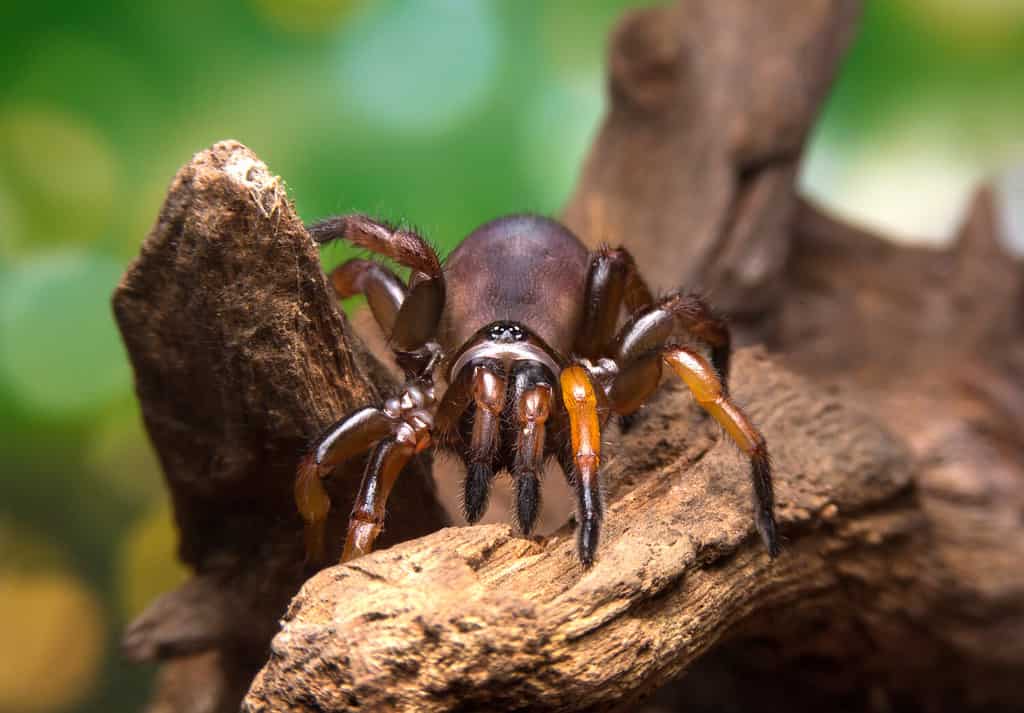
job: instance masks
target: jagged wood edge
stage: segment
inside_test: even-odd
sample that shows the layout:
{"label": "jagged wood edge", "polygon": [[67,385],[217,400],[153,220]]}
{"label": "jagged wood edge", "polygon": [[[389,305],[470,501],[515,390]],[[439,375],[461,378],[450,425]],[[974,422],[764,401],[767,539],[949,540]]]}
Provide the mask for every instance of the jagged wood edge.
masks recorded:
{"label": "jagged wood edge", "polygon": [[504,525],[449,529],[324,572],[307,583],[293,602],[268,662],[247,696],[244,708],[250,711],[291,710],[580,710],[624,704],[669,680],[734,628],[806,599],[842,592],[835,565],[914,538],[922,518],[912,508],[909,490],[911,471],[904,449],[868,418],[848,409],[779,368],[758,351],[737,354],[735,390],[776,447],[779,507],[786,553],[770,562],[752,528],[745,460],[703,421],[680,390],[665,395],[622,447],[608,475],[611,493],[601,557],[592,570],[583,572],[576,561],[571,526],[543,543],[519,538]]}
{"label": "jagged wood edge", "polygon": [[[389,377],[359,346],[327,288],[316,248],[288,200],[282,183],[246,146],[227,140],[197,154],[175,177],[155,225],[113,296],[114,311],[132,363],[144,421],[164,470],[180,535],[179,555],[196,573],[184,586],[160,597],[129,626],[124,639],[125,652],[136,660],[170,660],[154,708],[159,709],[162,695],[178,711],[215,704],[217,710],[235,710],[247,684],[263,660],[283,609],[310,571],[303,566],[302,526],[291,496],[295,465],[312,437],[349,409],[379,400],[378,386],[389,389]],[[386,544],[431,532],[446,522],[426,466],[420,462],[394,492],[393,508],[400,516],[386,534]],[[329,528],[336,562],[351,496],[361,475],[361,463],[353,462],[334,477],[330,488],[336,502]]]}

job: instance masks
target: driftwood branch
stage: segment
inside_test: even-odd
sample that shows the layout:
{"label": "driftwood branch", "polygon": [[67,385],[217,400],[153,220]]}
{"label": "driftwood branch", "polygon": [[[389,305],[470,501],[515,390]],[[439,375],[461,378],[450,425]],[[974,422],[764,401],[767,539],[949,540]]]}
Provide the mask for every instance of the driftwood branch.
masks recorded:
{"label": "driftwood branch", "polygon": [[247,710],[575,710],[626,704],[676,675],[737,626],[765,625],[769,613],[796,602],[843,596],[844,564],[867,566],[906,546],[922,517],[912,509],[909,460],[899,444],[865,417],[818,393],[756,351],[738,354],[734,391],[766,431],[777,461],[779,513],[786,544],[786,555],[771,563],[752,528],[749,490],[743,458],[704,421],[679,389],[665,395],[623,444],[607,475],[610,503],[600,560],[586,573],[576,561],[571,525],[542,543],[518,538],[505,526],[448,529],[323,573],[308,582],[290,607],[282,633],[275,638],[269,664],[258,677],[246,701]]}
{"label": "driftwood branch", "polygon": [[[174,659],[164,689],[173,710],[207,710],[212,698],[224,710],[236,710],[241,694],[261,664],[281,613],[304,579],[302,528],[291,494],[295,465],[310,439],[346,411],[380,397],[375,384],[387,384],[385,373],[357,348],[327,289],[315,247],[287,199],[282,184],[246,147],[227,141],[197,155],[175,178],[158,220],[114,296],[115,313],[133,365],[145,423],[164,470],[181,536],[179,555],[197,574],[180,589],[160,597],[131,627],[125,637],[126,654],[138,660]],[[447,518],[434,496],[429,471],[420,463],[416,474],[403,480],[391,498],[400,516],[386,534],[391,542],[424,534],[442,526]],[[330,484],[337,504],[329,529],[340,551],[348,506],[361,476],[361,464],[353,463]],[[193,693],[197,709],[179,703]]]}
{"label": "driftwood branch", "polygon": [[[615,34],[610,54],[612,106],[565,217],[586,240],[626,243],[661,287],[699,284],[734,315],[742,337],[769,347],[739,350],[732,391],[764,430],[776,461],[783,556],[769,562],[753,532],[745,464],[680,389],[668,384],[636,429],[609,447],[607,529],[596,566],[585,573],[574,559],[571,522],[549,538],[523,539],[502,525],[447,529],[425,471],[402,477],[392,499],[389,542],[419,538],[315,575],[287,606],[303,579],[300,526],[290,495],[296,453],[333,417],[378,396],[388,377],[362,349],[328,295],[313,247],[276,180],[243,146],[226,142],[198,155],[176,178],[160,218],[115,296],[115,309],[133,362],[146,423],[164,465],[193,581],[156,602],[127,633],[126,648],[136,658],[166,660],[153,710],[232,710],[263,663],[244,704],[247,710],[570,710],[626,708],[664,683],[658,702],[679,709],[815,709],[953,710],[1020,707],[1017,679],[1024,668],[1024,394],[1024,268],[1000,247],[990,191],[980,192],[955,246],[947,251],[901,247],[841,223],[796,198],[793,180],[804,139],[852,29],[858,3],[841,0],[773,0],[761,3],[682,0],[673,6],[631,13]],[[335,544],[361,463],[333,480]]]}
{"label": "driftwood branch", "polygon": [[594,245],[602,241],[629,246],[646,276],[661,289],[702,288],[712,294],[716,304],[734,317],[761,314],[778,302],[781,275],[789,255],[792,216],[796,205],[795,179],[805,140],[853,32],[860,5],[859,0],[769,0],[763,3],[728,0],[680,0],[672,4],[631,12],[613,34],[609,58],[611,108],[586,162],[579,184],[564,214],[568,225]]}

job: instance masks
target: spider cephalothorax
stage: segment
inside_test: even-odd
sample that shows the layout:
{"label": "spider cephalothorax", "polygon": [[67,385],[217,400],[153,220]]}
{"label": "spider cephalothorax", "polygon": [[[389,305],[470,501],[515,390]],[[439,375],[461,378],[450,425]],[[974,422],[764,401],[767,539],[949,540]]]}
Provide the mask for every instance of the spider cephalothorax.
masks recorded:
{"label": "spider cephalothorax", "polygon": [[[357,214],[327,219],[308,228],[318,243],[343,238],[412,270],[407,286],[379,262],[353,258],[330,273],[339,298],[364,294],[407,379],[401,395],[348,414],[321,436],[299,467],[295,498],[306,524],[309,556],[319,559],[329,501],[321,481],[341,462],[373,448],[349,522],[343,561],[370,551],[383,522],[386,499],[395,480],[414,453],[433,446],[453,452],[466,466],[464,506],[467,519],[475,523],[484,513],[493,477],[504,470],[513,475],[516,491],[516,517],[522,533],[529,534],[535,524],[540,496],[539,477],[549,457],[557,460],[578,497],[578,555],[586,567],[593,563],[603,514],[600,494],[601,430],[611,415],[628,416],[640,408],[658,386],[664,364],[672,368],[751,461],[755,522],[771,556],[778,554],[770,463],[764,439],[727,393],[730,341],[727,326],[697,297],[677,292],[655,301],[626,249],[605,248],[591,254],[570,231],[555,221],[532,215],[504,217],[478,228],[459,245],[444,265],[420,235]],[[433,382],[437,374],[449,385],[439,399]],[[679,345],[680,335],[689,337],[699,348]],[[623,308],[629,316],[620,327]]]}

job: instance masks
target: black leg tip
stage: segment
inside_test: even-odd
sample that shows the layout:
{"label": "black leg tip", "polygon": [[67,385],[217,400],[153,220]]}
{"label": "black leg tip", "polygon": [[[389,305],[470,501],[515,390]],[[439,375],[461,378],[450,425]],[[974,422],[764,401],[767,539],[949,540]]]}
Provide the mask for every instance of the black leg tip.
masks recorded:
{"label": "black leg tip", "polygon": [[489,497],[491,481],[494,475],[493,470],[489,464],[481,463],[474,463],[469,465],[465,484],[463,507],[465,517],[469,523],[477,523],[486,511]]}
{"label": "black leg tip", "polygon": [[755,516],[757,529],[765,545],[769,555],[772,559],[776,558],[781,551],[777,535],[777,525],[773,513],[769,512],[758,511]]}
{"label": "black leg tip", "polygon": [[588,569],[593,565],[599,540],[600,528],[600,521],[593,519],[585,519],[579,524],[578,531],[578,554],[580,561],[584,568]]}
{"label": "black leg tip", "polygon": [[771,557],[775,558],[780,552],[777,535],[777,527],[774,512],[774,494],[772,480],[772,467],[770,459],[762,443],[751,455],[751,473],[754,490],[754,517],[756,527]]}
{"label": "black leg tip", "polygon": [[516,474],[516,515],[518,524],[523,534],[529,536],[533,530],[539,513],[540,501],[540,489],[539,482],[535,475],[531,473]]}
{"label": "black leg tip", "polygon": [[716,371],[722,386],[723,393],[728,394],[728,385],[730,368],[731,348],[729,344],[712,348],[711,353],[712,366]]}

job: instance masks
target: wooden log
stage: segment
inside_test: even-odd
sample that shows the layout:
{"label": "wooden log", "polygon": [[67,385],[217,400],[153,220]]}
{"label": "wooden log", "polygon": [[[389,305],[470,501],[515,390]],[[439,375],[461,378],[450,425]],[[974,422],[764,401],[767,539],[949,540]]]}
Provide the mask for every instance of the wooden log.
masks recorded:
{"label": "wooden log", "polygon": [[808,386],[755,350],[737,354],[733,392],[764,430],[776,461],[778,502],[784,553],[772,562],[752,526],[748,464],[708,423],[679,388],[669,390],[622,443],[607,473],[609,500],[606,531],[595,567],[585,572],[577,562],[571,525],[542,543],[517,537],[505,525],[449,529],[320,573],[306,584],[291,605],[268,662],[247,696],[244,710],[391,710],[414,711],[493,710],[583,710],[625,706],[673,678],[734,629],[843,592],[840,563],[870,562],[906,545],[923,518],[912,506],[910,461],[904,449],[872,420]]}
{"label": "wooden log", "polygon": [[757,318],[779,303],[781,277],[790,251],[792,217],[796,204],[795,178],[804,143],[855,27],[860,5],[859,0],[680,0],[676,3],[629,12],[613,34],[609,54],[611,107],[585,163],[579,183],[564,213],[569,226],[590,241],[629,245],[646,276],[660,289],[700,289],[712,295],[716,304],[734,317]]}
{"label": "wooden log", "polygon": [[[291,496],[297,461],[312,438],[347,411],[380,398],[377,384],[388,386],[387,376],[357,346],[326,285],[316,249],[286,197],[283,185],[248,149],[236,142],[222,142],[195,156],[176,176],[156,224],[114,294],[114,310],[132,363],[145,424],[164,470],[180,535],[179,556],[197,575],[180,589],[162,596],[129,627],[124,640],[126,654],[138,660],[169,659],[211,651],[220,653],[183,664],[194,678],[196,669],[208,670],[211,679],[226,676],[227,683],[210,689],[227,691],[223,709],[237,710],[239,693],[261,664],[281,613],[304,579],[302,525]],[[434,495],[428,468],[420,462],[396,488],[392,501],[396,517],[387,532],[387,543],[422,535],[443,525],[447,518]],[[361,464],[355,461],[328,484],[335,502],[330,525],[333,561],[337,561],[350,503],[361,476]]]}

